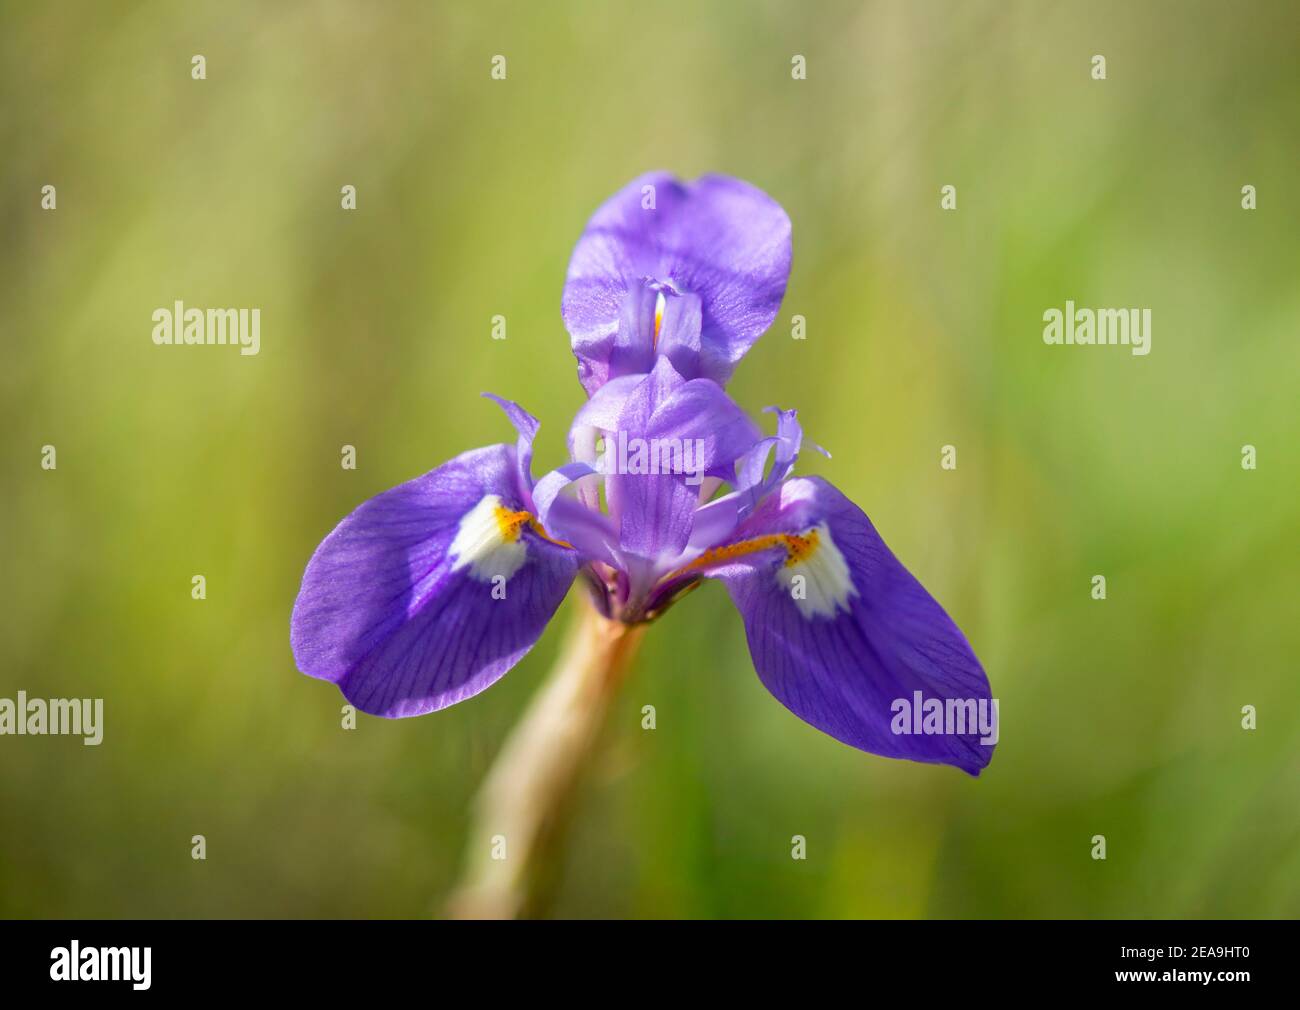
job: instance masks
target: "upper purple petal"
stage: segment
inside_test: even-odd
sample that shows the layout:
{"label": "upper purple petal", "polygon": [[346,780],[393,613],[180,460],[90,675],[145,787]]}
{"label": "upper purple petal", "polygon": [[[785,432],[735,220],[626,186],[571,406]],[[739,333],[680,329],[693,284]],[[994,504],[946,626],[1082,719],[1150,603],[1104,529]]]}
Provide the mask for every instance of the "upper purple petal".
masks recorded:
{"label": "upper purple petal", "polygon": [[[965,714],[982,712],[997,725],[987,677],[964,636],[942,608],[893,555],[860,509],[821,478],[791,478],[769,496],[736,532],[733,542],[765,543],[754,539],[773,534],[819,534],[806,562],[789,564],[791,553],[781,545],[738,556],[711,573],[722,579],[744,620],[749,647],[759,677],[772,694],[800,718],[841,741],[876,754],[919,761],[952,764],[976,776],[991,758],[993,747],[980,741],[984,734],[973,725],[947,724],[939,734],[898,733],[902,701],[910,713],[918,696]],[[803,574],[804,605],[796,601],[792,575]]]}
{"label": "upper purple petal", "polygon": [[[665,298],[659,353],[668,354],[686,379],[702,377],[724,384],[738,361],[773,321],[784,296],[791,263],[791,224],[782,207],[760,190],[740,180],[712,174],[687,184],[666,173],[652,173],[632,181],[597,210],[576,246],[567,273],[561,311],[579,364],[579,376],[589,395],[611,378],[634,370],[648,371],[645,361],[656,353],[653,305],[660,291]],[[694,300],[671,304],[676,295],[693,296]]]}
{"label": "upper purple petal", "polygon": [[[491,495],[505,508],[516,511],[526,506],[518,487],[519,459],[515,446],[497,445],[465,453],[427,474],[385,492],[359,506],[319,545],[306,570],[292,615],[291,642],[298,668],[308,675],[336,682],[350,702],[363,711],[394,718],[435,711],[480,692],[504,674],[533,646],[573,581],[579,559],[575,551],[551,543],[525,526],[506,553],[516,567],[482,553],[471,539],[462,537],[463,554],[452,549],[467,517]],[[482,567],[468,563],[482,555]],[[503,574],[494,581],[493,565]]]}

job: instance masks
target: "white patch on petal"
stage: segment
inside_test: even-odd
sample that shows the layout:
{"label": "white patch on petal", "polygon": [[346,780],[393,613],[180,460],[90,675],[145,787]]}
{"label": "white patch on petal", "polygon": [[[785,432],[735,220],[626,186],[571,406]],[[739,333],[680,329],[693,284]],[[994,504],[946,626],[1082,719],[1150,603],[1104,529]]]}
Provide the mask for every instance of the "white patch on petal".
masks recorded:
{"label": "white patch on petal", "polygon": [[500,497],[490,493],[461,519],[457,533],[450,546],[450,553],[453,559],[452,572],[468,567],[472,578],[488,583],[497,577],[511,578],[526,561],[526,546],[520,535],[522,523],[513,520],[517,515],[504,506]]}
{"label": "white patch on petal", "polygon": [[816,617],[832,618],[840,611],[849,611],[849,600],[858,593],[853,585],[848,565],[832,538],[827,524],[823,523],[802,535],[786,537],[788,558],[776,571],[777,582],[795,603],[804,619],[810,620]]}

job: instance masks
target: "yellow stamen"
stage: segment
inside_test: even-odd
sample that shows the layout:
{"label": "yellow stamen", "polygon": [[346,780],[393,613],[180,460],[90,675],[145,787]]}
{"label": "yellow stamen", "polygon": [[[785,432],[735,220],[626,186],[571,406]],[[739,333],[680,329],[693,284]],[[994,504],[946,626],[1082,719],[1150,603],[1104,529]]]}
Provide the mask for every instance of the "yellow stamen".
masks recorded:
{"label": "yellow stamen", "polygon": [[510,542],[517,541],[524,527],[527,526],[544,539],[558,546],[573,549],[571,544],[551,537],[546,531],[540,522],[535,519],[531,513],[525,510],[512,511],[503,506],[497,506],[494,515],[503,540]]}
{"label": "yellow stamen", "polygon": [[726,563],[743,556],[778,547],[786,550],[785,568],[808,560],[817,550],[819,539],[818,531],[814,528],[803,534],[771,534],[708,549],[697,558],[673,574],[675,576]]}
{"label": "yellow stamen", "polygon": [[494,511],[495,517],[502,539],[511,542],[516,542],[523,527],[532,517],[528,511],[512,511],[503,506],[497,506]]}

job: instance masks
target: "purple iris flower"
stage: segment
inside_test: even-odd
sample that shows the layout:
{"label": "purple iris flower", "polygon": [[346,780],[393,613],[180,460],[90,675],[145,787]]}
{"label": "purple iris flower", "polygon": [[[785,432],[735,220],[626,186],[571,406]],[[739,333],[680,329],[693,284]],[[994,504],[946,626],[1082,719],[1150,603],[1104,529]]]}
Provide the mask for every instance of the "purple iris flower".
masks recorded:
{"label": "purple iris flower", "polygon": [[568,270],[561,311],[579,362],[579,377],[588,394],[619,375],[649,372],[656,356],[668,356],[679,374],[688,379],[704,377],[724,385],[734,366],[773,321],[783,299],[791,264],[791,224],[784,210],[765,193],[739,180],[711,175],[686,185],[666,173],[651,173],[633,181],[599,208],[575,248]]}
{"label": "purple iris flower", "polygon": [[739,180],[710,176],[686,185],[666,175],[648,175],[629,184],[597,210],[574,251],[561,305],[588,398],[569,427],[570,463],[534,481],[530,460],[538,422],[515,403],[495,397],[517,430],[517,441],[474,450],[362,504],[325,538],[308,564],[292,616],[291,643],[302,672],[334,682],[357,709],[391,718],[426,714],[468,698],[495,682],[533,647],[575,580],[581,579],[604,617],[629,623],[652,621],[704,579],[721,580],[742,617],[754,666],[767,689],[800,718],[844,743],[883,756],[952,764],[976,776],[992,757],[991,739],[976,717],[993,706],[987,677],[964,636],[936,601],[896,559],[863,512],[823,478],[792,476],[803,436],[794,411],[776,411],[776,434],[766,436],[722,389],[734,366],[774,319],[784,294],[791,256],[789,219],[772,198]]}

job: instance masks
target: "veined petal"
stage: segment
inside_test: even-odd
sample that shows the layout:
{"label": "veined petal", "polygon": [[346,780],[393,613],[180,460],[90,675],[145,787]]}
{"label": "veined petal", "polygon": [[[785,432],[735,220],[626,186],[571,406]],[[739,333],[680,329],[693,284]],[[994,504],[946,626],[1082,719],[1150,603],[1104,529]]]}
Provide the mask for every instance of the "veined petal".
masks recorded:
{"label": "veined petal", "polygon": [[934,599],[891,553],[863,512],[821,478],[791,478],[763,502],[730,542],[707,551],[689,567],[702,574],[721,578],[742,615],[753,662],[762,682],[784,705],[806,722],[854,747],[885,756],[954,765],[976,776],[990,760],[996,737],[996,712],[985,673],[962,633]]}
{"label": "veined petal", "polygon": [[687,542],[704,481],[710,477],[734,478],[734,462],[749,451],[761,436],[756,426],[718,385],[707,379],[683,380],[667,357],[659,357],[651,373],[631,383],[628,377],[616,379],[597,392],[578,414],[574,424],[580,428],[593,422],[605,435],[605,450],[596,467],[607,475],[606,489],[611,517],[618,525],[623,552],[650,560],[677,557]]}
{"label": "veined petal", "polygon": [[648,439],[674,450],[677,441],[693,449],[692,462],[695,470],[729,481],[734,479],[736,461],[745,456],[762,437],[760,430],[744,411],[717,385],[708,379],[691,380],[672,390],[656,407],[645,434]]}
{"label": "veined petal", "polygon": [[[773,321],[784,295],[791,262],[791,225],[782,207],[760,190],[735,178],[711,175],[686,184],[667,173],[652,173],[632,181],[597,210],[576,246],[567,273],[561,311],[579,364],[579,376],[589,395],[620,371],[610,365],[616,347],[638,359],[651,354],[658,326],[647,326],[645,300],[634,293],[641,287],[662,290],[668,302],[672,293],[698,298],[698,337],[692,332],[694,305],[685,303],[673,309],[682,318],[670,320],[676,334],[663,348],[687,379],[702,377],[724,384],[741,357]],[[667,304],[661,322],[669,325]]]}
{"label": "veined petal", "polygon": [[433,471],[383,493],[357,508],[320,544],[307,567],[293,613],[290,638],[297,666],[305,674],[337,683],[350,702],[363,711],[389,717],[413,716],[440,709],[480,692],[508,671],[535,643],[573,581],[579,559],[575,551],[548,538],[535,524],[516,486],[519,462],[515,446],[497,445],[464,453]]}

